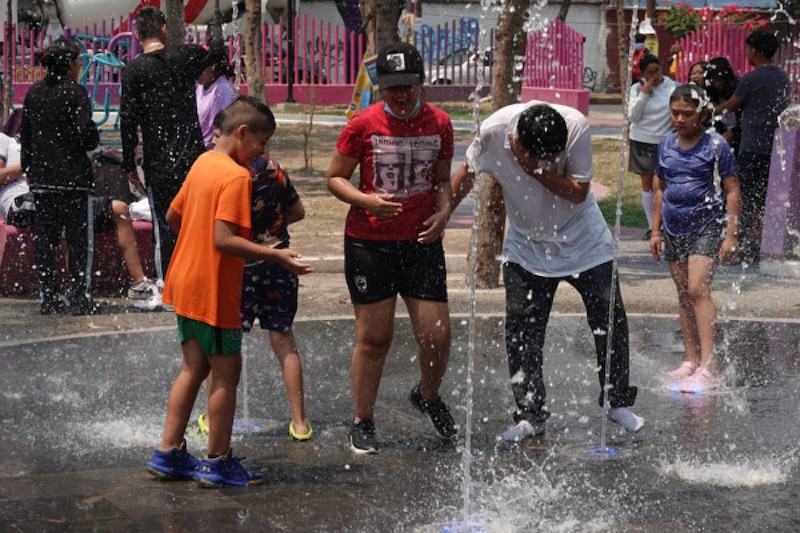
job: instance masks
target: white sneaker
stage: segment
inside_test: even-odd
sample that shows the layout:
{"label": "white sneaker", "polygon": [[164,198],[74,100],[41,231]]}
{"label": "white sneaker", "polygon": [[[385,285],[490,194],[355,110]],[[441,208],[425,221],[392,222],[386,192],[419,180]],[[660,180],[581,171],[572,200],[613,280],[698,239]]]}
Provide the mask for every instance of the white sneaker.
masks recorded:
{"label": "white sneaker", "polygon": [[629,409],[624,407],[610,408],[608,415],[609,420],[622,426],[627,432],[638,432],[643,426],[645,421],[643,417],[638,416]]}
{"label": "white sneaker", "polygon": [[133,304],[133,307],[140,310],[149,311],[155,311],[163,308],[161,292],[157,291],[156,293],[149,297],[145,299],[137,301]]}
{"label": "white sneaker", "polygon": [[502,433],[501,438],[507,442],[519,442],[529,437],[544,434],[546,425],[545,422],[541,422],[534,424],[532,424],[526,420],[522,420],[514,426]]}
{"label": "white sneaker", "polygon": [[141,280],[130,285],[127,294],[129,299],[136,300],[145,300],[159,293],[159,289],[155,282],[154,282],[146,277]]}

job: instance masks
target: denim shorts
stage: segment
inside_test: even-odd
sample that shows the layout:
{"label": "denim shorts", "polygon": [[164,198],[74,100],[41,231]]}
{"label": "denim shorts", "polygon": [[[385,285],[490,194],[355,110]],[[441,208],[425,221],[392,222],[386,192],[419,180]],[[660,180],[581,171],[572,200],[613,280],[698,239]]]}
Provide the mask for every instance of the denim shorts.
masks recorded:
{"label": "denim shorts", "polygon": [[684,239],[676,237],[672,237],[667,234],[662,232],[662,236],[664,260],[671,262],[687,260],[689,256],[696,255],[707,256],[713,258],[718,258],[723,238],[723,234],[725,226],[721,223],[716,223],[711,225],[700,234],[688,239]]}

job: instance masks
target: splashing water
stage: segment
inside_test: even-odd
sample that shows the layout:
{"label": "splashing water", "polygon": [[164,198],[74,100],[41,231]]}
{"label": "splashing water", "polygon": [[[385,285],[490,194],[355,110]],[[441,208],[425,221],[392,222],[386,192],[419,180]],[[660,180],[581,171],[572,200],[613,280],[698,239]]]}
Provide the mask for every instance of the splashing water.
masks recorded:
{"label": "splashing water", "polygon": [[733,488],[744,487],[751,488],[768,485],[785,483],[790,477],[797,462],[796,449],[789,454],[778,458],[741,458],[733,462],[721,463],[717,462],[705,463],[695,459],[691,460],[678,459],[672,462],[663,460],[658,468],[662,475],[694,484],[702,484]]}
{"label": "splashing water", "polygon": [[[620,167],[615,214],[614,233],[614,258],[612,262],[612,282],[609,301],[605,369],[603,395],[603,412],[600,441],[599,447],[589,449],[590,458],[606,458],[615,456],[617,452],[607,447],[608,417],[611,408],[608,396],[611,368],[610,359],[613,355],[613,345],[614,311],[616,295],[614,287],[618,281],[618,244],[620,236],[625,169],[625,160],[628,132],[628,100],[624,97],[623,114],[623,140],[620,145]],[[638,16],[639,2],[637,1],[633,8],[629,37],[628,64],[628,74],[626,78],[630,79],[636,29],[638,25]]]}

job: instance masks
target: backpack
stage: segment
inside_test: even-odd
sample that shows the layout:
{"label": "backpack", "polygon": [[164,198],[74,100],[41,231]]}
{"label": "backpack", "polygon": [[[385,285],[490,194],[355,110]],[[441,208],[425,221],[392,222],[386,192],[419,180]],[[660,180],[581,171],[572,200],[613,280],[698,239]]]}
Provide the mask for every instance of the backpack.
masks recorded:
{"label": "backpack", "polygon": [[15,226],[20,229],[32,229],[36,216],[35,203],[33,193],[29,192],[15,197],[12,202],[6,215],[6,224]]}

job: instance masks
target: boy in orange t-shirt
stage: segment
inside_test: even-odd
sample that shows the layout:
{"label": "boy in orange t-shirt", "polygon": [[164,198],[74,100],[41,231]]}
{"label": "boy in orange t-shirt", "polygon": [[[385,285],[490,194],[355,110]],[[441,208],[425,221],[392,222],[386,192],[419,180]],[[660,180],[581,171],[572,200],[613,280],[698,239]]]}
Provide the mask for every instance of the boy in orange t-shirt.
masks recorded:
{"label": "boy in orange t-shirt", "polygon": [[[274,249],[249,241],[251,178],[246,165],[264,151],[264,146],[275,131],[275,119],[266,105],[253,97],[240,97],[222,112],[219,120],[221,135],[215,149],[199,156],[166,214],[167,223],[178,233],[177,245],[166,277],[163,302],[174,305],[183,355],[183,366],[169,393],[165,426],[161,444],[147,464],[147,471],[161,479],[197,479],[202,486],[246,485],[259,482],[261,474],[248,472],[232,454],[230,440],[236,402],[236,391],[241,368],[241,324],[240,305],[244,259],[274,261],[297,275],[314,271],[309,265],[299,262],[301,255],[289,249]],[[208,457],[201,462],[187,452],[183,435],[200,387],[210,372]]]}

